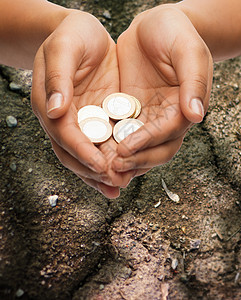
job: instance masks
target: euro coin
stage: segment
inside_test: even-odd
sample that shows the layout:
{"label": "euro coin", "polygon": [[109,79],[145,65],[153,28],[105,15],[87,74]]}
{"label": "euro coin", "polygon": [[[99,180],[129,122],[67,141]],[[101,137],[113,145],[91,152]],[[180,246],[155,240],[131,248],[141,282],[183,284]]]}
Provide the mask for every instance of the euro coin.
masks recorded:
{"label": "euro coin", "polygon": [[136,105],[134,99],[130,96],[126,94],[122,93],[115,93],[110,95],[105,98],[102,104],[102,106],[104,110],[111,119],[115,120],[119,120],[126,119],[132,116],[134,113],[136,109]]}
{"label": "euro coin", "polygon": [[141,111],[141,104],[139,100],[133,96],[131,96],[135,102],[135,108],[136,106],[135,111],[133,115],[133,116],[130,117],[135,118],[136,118],[140,115]]}
{"label": "euro coin", "polygon": [[108,122],[109,122],[109,118],[107,114],[105,112],[100,106],[92,105],[88,105],[83,107],[78,111],[78,123],[79,123],[83,120],[92,117],[97,117],[106,120]]}
{"label": "euro coin", "polygon": [[92,142],[95,144],[100,144],[108,140],[112,134],[112,126],[106,120],[99,118],[93,117],[91,117],[80,121],[79,125],[81,130],[90,140]]}
{"label": "euro coin", "polygon": [[113,132],[113,136],[117,143],[119,143],[128,136],[137,130],[142,126],[145,124],[139,120],[130,118],[129,119],[125,119],[118,122],[114,127]]}

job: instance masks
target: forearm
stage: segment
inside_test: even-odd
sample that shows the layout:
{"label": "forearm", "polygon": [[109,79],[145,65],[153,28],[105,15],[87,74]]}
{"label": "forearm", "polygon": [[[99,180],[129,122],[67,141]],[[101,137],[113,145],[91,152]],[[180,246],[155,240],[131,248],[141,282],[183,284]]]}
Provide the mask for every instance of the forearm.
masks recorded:
{"label": "forearm", "polygon": [[69,13],[69,11],[63,7],[55,5],[45,0],[0,0],[0,63],[16,67],[31,69],[33,64],[34,58],[37,50],[42,43],[55,29]]}
{"label": "forearm", "polygon": [[186,14],[209,48],[215,61],[222,60],[241,55],[241,0],[184,0],[175,5]]}

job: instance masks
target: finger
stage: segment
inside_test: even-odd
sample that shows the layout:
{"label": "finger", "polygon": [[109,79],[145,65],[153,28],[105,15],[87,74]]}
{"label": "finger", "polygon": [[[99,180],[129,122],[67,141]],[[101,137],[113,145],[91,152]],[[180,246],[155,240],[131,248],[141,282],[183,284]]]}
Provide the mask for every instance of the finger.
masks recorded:
{"label": "finger", "polygon": [[152,147],[136,153],[133,155],[127,158],[118,157],[113,160],[112,165],[112,170],[119,172],[124,172],[137,169],[144,169],[144,168],[148,169],[158,165],[161,165],[169,161],[178,151],[182,143],[183,137],[182,137],[173,141],[167,142],[159,146]]}
{"label": "finger", "polygon": [[59,117],[63,115],[68,109],[73,97],[73,83],[75,74],[82,59],[84,52],[80,41],[79,46],[80,47],[72,46],[71,36],[67,34],[68,30],[68,26],[61,30],[61,34],[56,33],[51,39],[50,41],[45,43],[43,47],[44,58],[46,67],[45,72],[45,85],[47,100],[46,105],[47,113],[48,117],[54,119]]}
{"label": "finger", "polygon": [[[133,177],[133,172],[126,172],[121,173],[115,172],[109,167],[107,173],[107,179],[108,177],[111,181],[111,185],[109,182],[109,185],[122,187],[123,188],[127,187]],[[116,148],[117,150],[117,145],[115,141],[111,138],[106,142],[99,146],[100,151],[101,150],[108,162],[108,164],[110,167],[112,161],[117,155]]]}
{"label": "finger", "polygon": [[50,138],[51,140],[52,146],[55,153],[58,158],[63,165],[70,170],[80,177],[84,177],[88,179],[90,179],[110,185],[112,185],[112,181],[111,180],[106,173],[99,174],[86,167],[73,157],[56,143],[52,138]]}
{"label": "finger", "polygon": [[120,193],[120,189],[117,187],[112,187],[96,181],[91,179],[89,179],[82,177],[81,179],[88,185],[99,191],[101,193],[107,198],[111,199],[115,199],[115,198],[119,197]]}
{"label": "finger", "polygon": [[67,152],[78,161],[85,166],[98,174],[106,172],[107,168],[107,162],[105,157],[99,149],[93,145],[93,144],[81,131],[75,121],[70,111],[68,111],[64,117],[54,120],[49,119],[47,118],[44,123],[40,116],[38,116],[41,124],[44,129],[50,138],[52,140]]}
{"label": "finger", "polygon": [[188,29],[190,33],[187,38],[183,35],[179,36],[175,42],[174,46],[171,53],[171,60],[175,69],[178,81],[180,85],[180,104],[182,112],[189,121],[193,123],[198,123],[202,121],[208,106],[212,82],[212,74],[213,62],[209,50],[192,25]]}
{"label": "finger", "polygon": [[183,115],[180,111],[179,105],[172,105],[171,107],[167,107],[162,115],[154,120],[147,123],[136,131],[123,140],[118,146],[117,151],[118,155],[124,157],[128,157],[132,155],[138,151],[145,149],[149,147],[154,147],[156,146],[177,138],[183,135],[189,127],[190,123],[185,119]]}
{"label": "finger", "polygon": [[[58,118],[66,112],[72,100],[75,81],[77,75],[79,83],[88,74],[92,71],[95,66],[101,61],[106,54],[106,51],[110,40],[103,26],[92,16],[90,14],[81,12],[77,14],[71,14],[63,20],[59,26],[48,38],[43,44],[37,56],[43,56],[40,62],[45,65],[45,85],[47,101],[46,102],[47,113],[49,118]],[[34,66],[37,71],[42,67],[38,63],[39,59],[37,59]],[[94,40],[89,37],[98,32],[98,34]]]}

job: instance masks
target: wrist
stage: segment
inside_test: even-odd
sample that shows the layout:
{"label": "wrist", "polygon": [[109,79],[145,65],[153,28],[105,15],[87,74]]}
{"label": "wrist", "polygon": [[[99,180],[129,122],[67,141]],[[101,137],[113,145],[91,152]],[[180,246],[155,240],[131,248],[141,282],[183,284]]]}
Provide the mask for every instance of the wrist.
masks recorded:
{"label": "wrist", "polygon": [[190,20],[197,31],[208,47],[215,61],[228,59],[236,56],[241,55],[241,38],[240,40],[241,33],[240,16],[239,12],[241,8],[241,0],[232,0],[228,1],[224,0],[184,0],[175,4],[176,8],[182,11]]}

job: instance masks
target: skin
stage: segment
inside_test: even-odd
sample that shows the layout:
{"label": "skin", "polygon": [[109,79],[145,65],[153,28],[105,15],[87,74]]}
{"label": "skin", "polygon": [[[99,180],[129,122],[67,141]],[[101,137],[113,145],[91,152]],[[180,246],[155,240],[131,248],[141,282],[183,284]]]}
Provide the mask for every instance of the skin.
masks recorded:
{"label": "skin", "polygon": [[[117,149],[119,156],[113,161],[112,166],[114,170],[119,172],[142,168],[151,168],[157,165],[165,163],[171,159],[179,149],[186,132],[191,126],[193,122],[201,122],[203,117],[202,113],[193,113],[188,102],[194,99],[199,99],[207,111],[212,81],[212,57],[206,45],[200,37],[190,21],[183,12],[170,6],[161,6],[142,13],[135,19],[127,30],[120,37],[117,44],[120,73],[121,91],[127,93],[132,94],[139,99],[142,105],[142,111],[139,118],[145,125],[121,142]],[[163,38],[168,31],[168,38]],[[183,36],[183,30],[187,33]]]}
{"label": "skin", "polygon": [[[212,62],[230,58],[241,54],[241,29],[240,16],[236,12],[241,9],[241,2],[233,0],[228,3],[228,8],[226,1],[214,1],[185,0],[175,5],[162,5],[145,12],[136,17],[128,29],[120,37],[117,44],[120,73],[121,91],[131,93],[142,102],[143,110],[139,118],[146,124],[140,129],[120,143],[117,149],[118,155],[112,162],[113,169],[120,172],[140,169],[144,167],[150,168],[168,161],[178,151],[186,132],[193,124],[201,121],[208,107],[212,80]],[[190,103],[192,99],[199,99],[204,107],[194,112]]]}
{"label": "skin", "polygon": [[[212,61],[227,59],[241,54],[241,26],[239,13],[241,6],[240,0],[222,0],[184,0],[177,4],[161,5],[144,12],[135,18],[128,29],[121,35],[116,45],[98,20],[89,14],[64,8],[42,0],[0,0],[0,63],[23,68],[33,69],[32,105],[35,113],[44,129],[49,136],[56,154],[62,163],[90,185],[97,189],[108,198],[117,198],[121,187],[126,187],[132,178],[146,172],[152,167],[165,163],[173,157],[180,147],[186,132],[195,123],[201,122],[207,110],[212,81]],[[77,110],[87,104],[100,105],[104,98],[111,93],[120,91],[125,92],[137,97],[142,102],[142,112],[139,118],[146,124],[118,145],[112,138],[100,146],[93,145],[80,131],[77,122]]]}
{"label": "skin", "polygon": [[[127,186],[132,176],[127,173],[116,173],[110,167],[111,161],[116,155],[116,144],[112,138],[98,147],[93,144],[80,130],[77,121],[77,113],[80,108],[86,105],[100,105],[106,96],[119,90],[119,77],[116,53],[116,45],[96,18],[87,13],[80,12],[69,15],[49,37],[40,48],[35,58],[34,69],[33,79],[32,102],[33,109],[43,127],[51,139],[54,151],[63,165],[70,169],[88,184],[100,191],[109,198],[117,197],[119,193],[119,187]],[[67,112],[61,117],[56,117],[56,111],[60,114],[60,109],[52,108],[50,118],[46,113],[45,95],[49,95],[49,99],[57,94],[69,105]],[[71,56],[71,64],[65,64]],[[95,40],[88,37],[96,35]]]}

